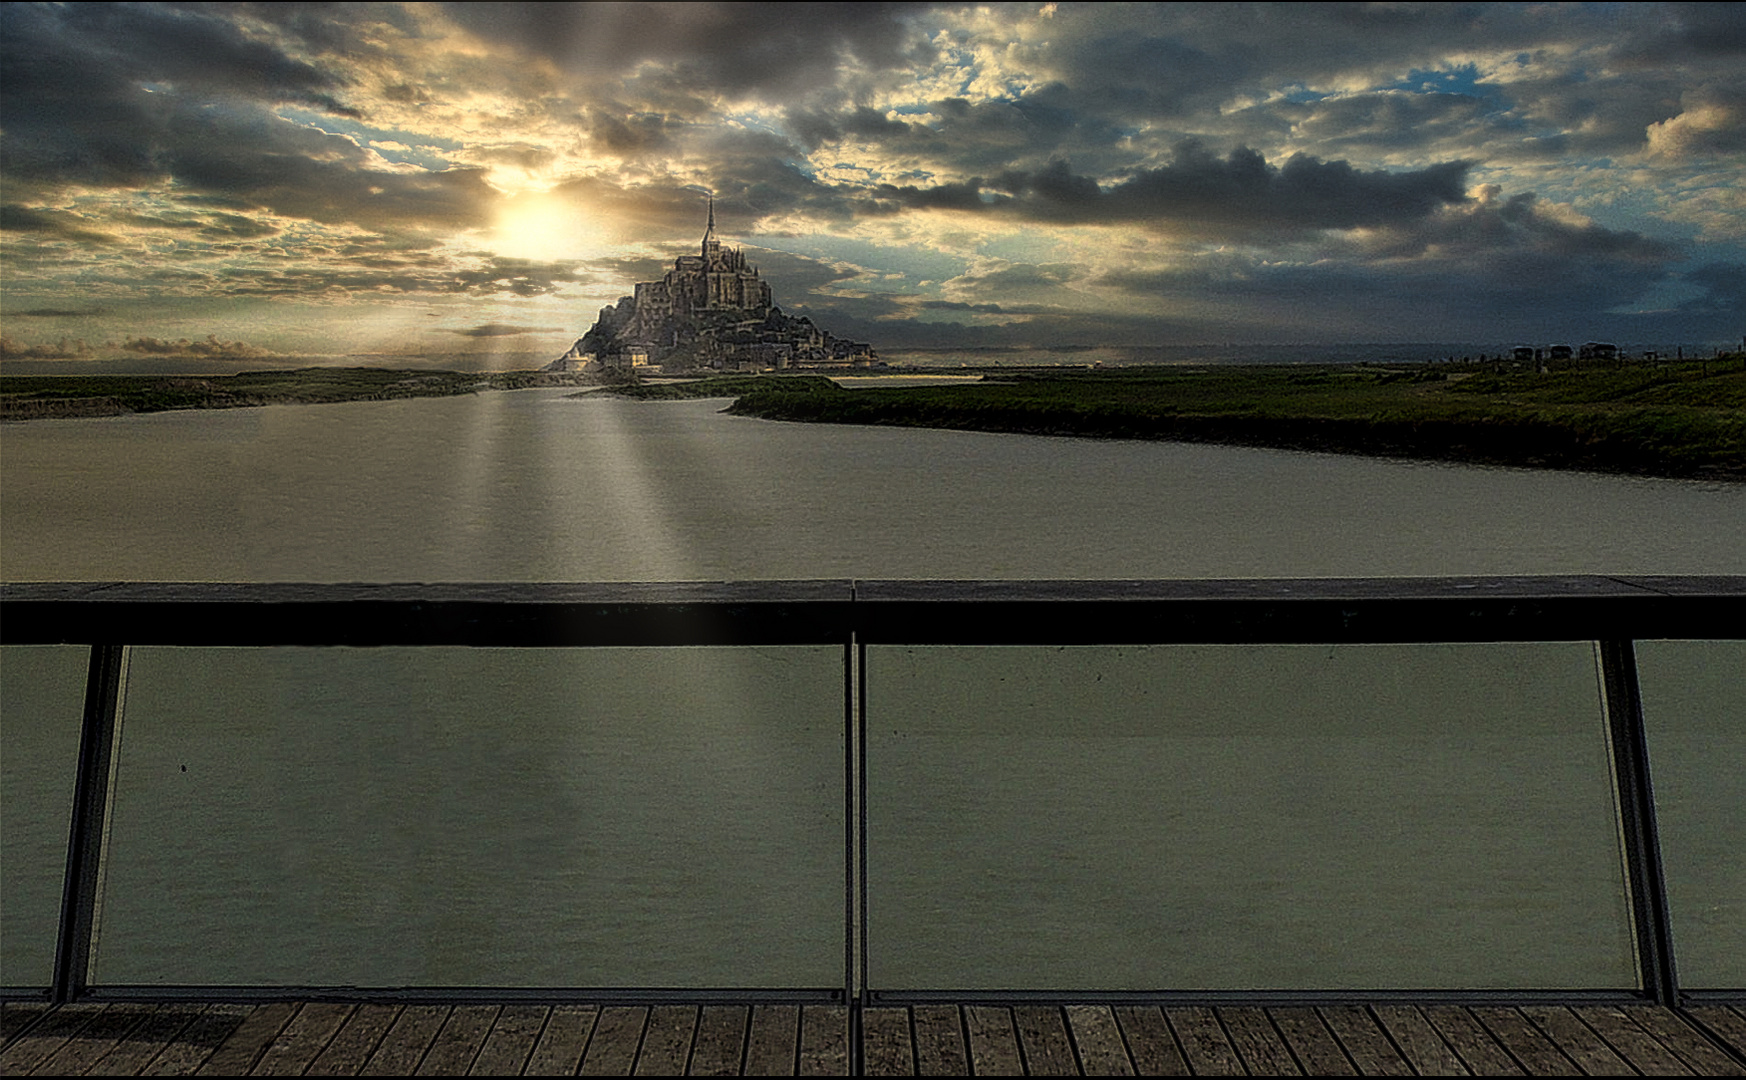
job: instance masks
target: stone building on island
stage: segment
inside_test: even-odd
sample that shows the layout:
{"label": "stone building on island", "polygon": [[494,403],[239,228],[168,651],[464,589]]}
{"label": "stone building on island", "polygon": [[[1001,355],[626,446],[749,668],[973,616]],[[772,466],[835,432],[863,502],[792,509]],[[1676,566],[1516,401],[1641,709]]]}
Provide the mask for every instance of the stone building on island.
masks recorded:
{"label": "stone building on island", "polygon": [[771,288],[740,250],[724,247],[716,236],[712,201],[699,255],[681,255],[661,280],[636,283],[634,293],[601,310],[595,325],[546,371],[626,370],[656,364],[666,371],[720,370],[751,371],[830,367],[869,367],[878,361],[871,345],[838,339],[817,327],[808,317],[789,317],[773,304]]}

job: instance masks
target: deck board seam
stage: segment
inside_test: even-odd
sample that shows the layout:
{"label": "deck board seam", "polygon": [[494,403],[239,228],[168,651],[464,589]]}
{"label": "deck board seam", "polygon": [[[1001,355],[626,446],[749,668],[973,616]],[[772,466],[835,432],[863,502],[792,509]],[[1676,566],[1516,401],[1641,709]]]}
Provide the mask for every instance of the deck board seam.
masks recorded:
{"label": "deck board seam", "polygon": [[[1746,1069],[1746,1048],[1737,1048],[1733,1041],[1716,1031],[1700,1018],[1691,1014],[1684,1008],[1677,1008],[1672,1011],[1741,1067]],[[1727,1008],[1746,1019],[1746,1012],[1725,1005],[1721,1008]]]}

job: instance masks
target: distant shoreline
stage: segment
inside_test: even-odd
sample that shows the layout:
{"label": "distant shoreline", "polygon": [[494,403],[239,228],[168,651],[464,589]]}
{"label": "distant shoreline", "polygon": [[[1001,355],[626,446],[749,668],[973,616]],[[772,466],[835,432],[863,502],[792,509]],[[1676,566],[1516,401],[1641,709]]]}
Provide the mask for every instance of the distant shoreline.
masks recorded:
{"label": "distant shoreline", "polygon": [[26,376],[0,375],[0,422],[107,417],[178,410],[240,408],[284,404],[319,404],[453,396],[477,391],[586,385],[586,380],[570,375],[535,372],[477,373],[415,369],[316,367],[207,376],[139,376],[117,375]]}

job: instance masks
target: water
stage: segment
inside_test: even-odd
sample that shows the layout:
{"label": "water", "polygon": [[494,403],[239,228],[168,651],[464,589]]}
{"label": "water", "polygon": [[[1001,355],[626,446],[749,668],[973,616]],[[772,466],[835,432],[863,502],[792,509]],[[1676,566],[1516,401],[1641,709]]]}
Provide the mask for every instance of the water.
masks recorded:
{"label": "water", "polygon": [[443,399],[165,414],[10,425],[0,435],[0,575],[5,580],[450,581],[694,580],[794,578],[1173,578],[1611,573],[1746,574],[1746,486],[1196,445],[765,422],[720,414],[723,401],[647,403],[538,390]]}
{"label": "water", "polygon": [[[16,425],[0,431],[0,577],[11,580],[448,581],[1171,577],[1746,573],[1746,487],[1190,445],[772,423],[721,415],[722,401],[646,403],[528,391],[449,399],[206,412]],[[1622,985],[1632,978],[1596,682],[1585,646],[1311,650],[886,650],[869,658],[873,978],[888,986]],[[96,973],[107,982],[731,986],[828,985],[841,970],[841,665],[833,650],[136,650],[128,680]],[[5,658],[2,984],[46,982],[82,670],[79,655],[9,650]],[[1675,851],[1734,850],[1737,814],[1693,842],[1663,839]],[[1718,880],[1692,873],[1688,889],[1710,927]],[[1705,698],[1738,714],[1738,678]],[[1737,948],[1737,934],[1706,929],[1711,954]]]}

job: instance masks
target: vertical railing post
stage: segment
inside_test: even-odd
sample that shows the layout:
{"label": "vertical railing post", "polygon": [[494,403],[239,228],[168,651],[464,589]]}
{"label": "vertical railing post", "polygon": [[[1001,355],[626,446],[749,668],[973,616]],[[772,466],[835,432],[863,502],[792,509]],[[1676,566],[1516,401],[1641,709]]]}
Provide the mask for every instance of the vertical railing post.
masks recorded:
{"label": "vertical railing post", "polygon": [[88,971],[112,764],[112,755],[122,684],[124,646],[93,645],[89,664],[76,776],[51,997],[56,1004],[72,1001],[84,991]]}
{"label": "vertical railing post", "polygon": [[857,859],[859,931],[858,943],[859,951],[858,982],[862,1006],[871,1005],[869,975],[868,839],[867,709],[867,650],[864,638],[857,641],[856,731],[857,743],[857,772],[859,828]]}
{"label": "vertical railing post", "polygon": [[860,772],[858,763],[861,741],[857,724],[861,653],[854,632],[850,629],[844,647],[844,882],[845,921],[844,926],[844,990],[850,1075],[862,1075],[862,1022],[859,935],[864,914],[860,907],[862,862],[858,854],[863,834],[863,795],[859,785]]}
{"label": "vertical railing post", "polygon": [[1627,638],[1599,641],[1606,709],[1612,746],[1620,815],[1643,989],[1656,1004],[1677,1007],[1678,992],[1665,883],[1659,846],[1647,744],[1633,641]]}

